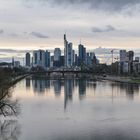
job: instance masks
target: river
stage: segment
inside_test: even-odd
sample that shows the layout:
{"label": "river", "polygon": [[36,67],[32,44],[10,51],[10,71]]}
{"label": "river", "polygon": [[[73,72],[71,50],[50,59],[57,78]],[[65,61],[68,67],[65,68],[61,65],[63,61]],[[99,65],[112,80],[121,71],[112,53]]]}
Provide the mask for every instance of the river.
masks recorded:
{"label": "river", "polygon": [[49,80],[44,78],[40,79],[29,77],[25,79],[16,84],[16,85],[11,92],[12,92],[11,100],[18,100],[20,111],[19,115],[15,117],[11,117],[5,118],[0,123],[1,132],[0,133],[0,140],[40,140],[140,140],[140,85],[125,84],[106,81],[95,81],[82,79]]}

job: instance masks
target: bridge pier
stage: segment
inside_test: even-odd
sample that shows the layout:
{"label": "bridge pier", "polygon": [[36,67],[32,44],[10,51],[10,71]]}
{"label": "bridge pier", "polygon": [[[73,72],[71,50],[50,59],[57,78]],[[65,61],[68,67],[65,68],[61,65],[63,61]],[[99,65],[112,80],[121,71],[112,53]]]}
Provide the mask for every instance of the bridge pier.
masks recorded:
{"label": "bridge pier", "polygon": [[50,72],[48,72],[48,76],[50,77]]}
{"label": "bridge pier", "polygon": [[78,78],[78,73],[76,71],[75,75],[76,73],[76,78]]}
{"label": "bridge pier", "polygon": [[64,79],[65,74],[66,73],[62,72],[62,76]]}

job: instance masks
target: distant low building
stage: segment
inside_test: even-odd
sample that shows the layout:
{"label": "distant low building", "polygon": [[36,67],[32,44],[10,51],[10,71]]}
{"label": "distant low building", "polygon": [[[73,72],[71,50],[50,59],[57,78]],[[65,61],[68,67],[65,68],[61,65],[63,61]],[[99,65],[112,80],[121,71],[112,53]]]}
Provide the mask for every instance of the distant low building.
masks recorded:
{"label": "distant low building", "polygon": [[14,66],[15,68],[19,68],[20,66],[20,61],[14,61]]}
{"label": "distant low building", "polygon": [[120,56],[119,69],[119,73],[122,74],[126,74],[131,75],[135,73],[139,73],[139,57],[136,57],[134,61],[134,52],[132,51],[128,51],[128,52],[125,50],[120,50]]}
{"label": "distant low building", "polygon": [[0,68],[13,68],[13,67],[12,63],[1,62],[0,64]]}

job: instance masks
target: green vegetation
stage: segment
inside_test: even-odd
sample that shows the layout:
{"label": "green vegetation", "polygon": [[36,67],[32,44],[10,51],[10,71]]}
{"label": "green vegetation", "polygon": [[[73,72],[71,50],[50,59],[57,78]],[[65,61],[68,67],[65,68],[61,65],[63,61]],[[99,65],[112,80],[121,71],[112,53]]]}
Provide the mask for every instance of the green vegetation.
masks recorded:
{"label": "green vegetation", "polygon": [[140,79],[133,79],[129,81],[131,82],[129,83],[133,83],[140,84]]}

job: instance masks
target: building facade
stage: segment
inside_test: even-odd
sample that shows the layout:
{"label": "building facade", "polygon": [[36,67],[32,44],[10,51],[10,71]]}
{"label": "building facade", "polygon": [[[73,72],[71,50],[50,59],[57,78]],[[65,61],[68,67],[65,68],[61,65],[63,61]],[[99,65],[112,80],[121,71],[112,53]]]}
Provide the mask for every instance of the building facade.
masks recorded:
{"label": "building facade", "polygon": [[85,45],[79,44],[78,49],[78,55],[79,53],[78,57],[79,61],[79,67],[83,62],[85,65],[86,61],[86,48],[83,46]]}
{"label": "building facade", "polygon": [[31,57],[30,53],[26,53],[25,60],[26,58],[25,62],[26,60],[26,65],[25,63],[26,67],[30,67],[31,65]]}

